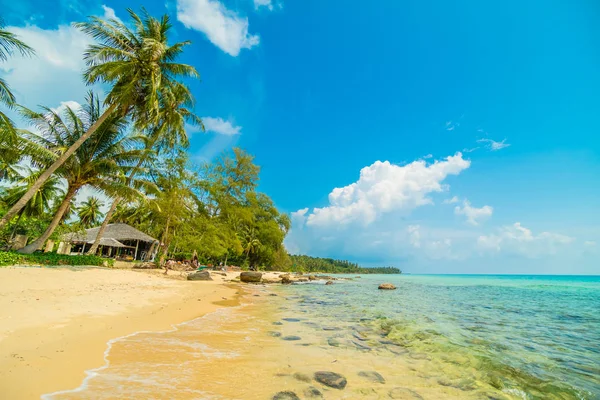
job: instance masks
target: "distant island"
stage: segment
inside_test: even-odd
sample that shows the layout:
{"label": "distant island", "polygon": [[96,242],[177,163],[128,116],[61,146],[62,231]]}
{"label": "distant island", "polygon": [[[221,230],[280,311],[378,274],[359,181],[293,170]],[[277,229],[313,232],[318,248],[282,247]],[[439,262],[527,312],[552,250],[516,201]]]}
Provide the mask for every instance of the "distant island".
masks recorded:
{"label": "distant island", "polygon": [[359,274],[399,274],[403,272],[399,269],[394,267],[376,267],[370,268],[362,267],[358,264],[345,260],[337,260],[330,258],[313,257],[305,255],[289,255],[292,264],[289,268],[290,271],[295,272],[317,272],[336,273]]}

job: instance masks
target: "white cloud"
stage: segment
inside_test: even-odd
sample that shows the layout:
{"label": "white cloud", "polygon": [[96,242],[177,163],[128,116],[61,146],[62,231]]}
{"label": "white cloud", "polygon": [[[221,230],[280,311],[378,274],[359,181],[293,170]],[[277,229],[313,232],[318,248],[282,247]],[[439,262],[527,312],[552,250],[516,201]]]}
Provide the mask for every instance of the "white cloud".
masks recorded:
{"label": "white cloud", "polygon": [[81,108],[81,104],[75,101],[70,100],[72,101],[61,101],[59,106],[55,108],[51,108],[55,113],[60,114],[65,111],[68,106],[71,110],[75,111]]}
{"label": "white cloud", "polygon": [[487,236],[483,235],[479,237],[477,242],[480,249],[484,251],[499,253],[504,252],[521,255],[532,258],[536,258],[543,255],[555,254],[558,249],[573,242],[575,239],[565,235],[549,232],[543,232],[537,235],[517,222],[513,225],[501,227],[496,234],[491,234]]}
{"label": "white cloud", "polygon": [[[10,85],[17,98],[17,102],[30,108],[36,109],[39,104],[56,108],[56,105],[82,103],[89,88],[83,81],[82,74],[85,65],[83,59],[83,53],[91,41],[87,35],[68,25],[61,25],[54,29],[43,29],[33,25],[22,27],[8,27],[9,31],[13,33],[36,50],[36,55],[31,57],[14,56],[0,65],[0,74]],[[22,126],[20,119],[14,114],[15,122]],[[98,87],[93,87],[97,92],[101,92]]]}
{"label": "white cloud", "polygon": [[259,9],[261,7],[266,7],[270,10],[273,10],[273,5],[271,0],[254,0],[254,3],[255,9]]}
{"label": "white cloud", "polygon": [[259,44],[260,40],[259,36],[248,34],[249,23],[247,18],[241,17],[235,12],[226,8],[222,3],[217,0],[177,0],[177,19],[187,27],[204,33],[210,41],[212,43],[231,56],[237,56],[243,48],[249,49]]}
{"label": "white cloud", "polygon": [[240,126],[235,126],[231,121],[225,120],[219,117],[215,118],[211,117],[202,117],[202,120],[205,127],[206,132],[212,132],[224,135],[235,135],[240,134],[242,127]]}
{"label": "white cloud", "polygon": [[447,121],[445,124],[445,129],[448,131],[453,131],[460,126],[460,124],[459,122]]}
{"label": "white cloud", "polygon": [[122,23],[122,20],[117,17],[115,13],[114,9],[111,8],[105,5],[102,5],[104,12],[103,18],[106,19],[110,20],[111,19],[117,20],[117,21]]}
{"label": "white cloud", "polygon": [[308,215],[307,224],[325,226],[357,222],[367,225],[375,221],[378,216],[394,211],[402,211],[409,212],[413,209],[420,206],[434,203],[427,195],[434,192],[441,192],[447,188],[441,183],[450,175],[457,175],[470,166],[470,161],[463,159],[461,152],[442,161],[436,161],[428,165],[424,160],[418,160],[404,166],[394,165],[387,161],[383,162],[377,161],[371,165],[363,168],[358,181],[342,188],[335,188],[329,195],[329,205],[322,208],[315,208],[312,213]]}
{"label": "white cloud", "polygon": [[480,223],[491,217],[494,209],[490,206],[486,205],[480,208],[472,207],[468,200],[464,200],[462,209],[460,206],[456,206],[454,211],[456,215],[463,215],[467,218],[467,222],[472,225],[476,226]]}
{"label": "white cloud", "polygon": [[423,159],[429,159],[433,157],[433,156],[432,154],[428,154],[424,156]]}
{"label": "white cloud", "polygon": [[444,200],[443,203],[444,204],[454,204],[459,202],[460,200],[457,196],[453,196],[452,198]]}
{"label": "white cloud", "polygon": [[410,244],[414,247],[417,248],[421,247],[420,237],[420,226],[418,225],[409,225],[407,228],[409,239]]}
{"label": "white cloud", "polygon": [[594,247],[596,246],[596,242],[594,241],[585,241],[584,244],[584,246],[589,247]]}
{"label": "white cloud", "polygon": [[510,144],[506,143],[507,138],[499,142],[489,139],[484,138],[482,139],[477,140],[478,143],[484,143],[487,149],[491,151],[497,151],[505,148],[510,146]]}

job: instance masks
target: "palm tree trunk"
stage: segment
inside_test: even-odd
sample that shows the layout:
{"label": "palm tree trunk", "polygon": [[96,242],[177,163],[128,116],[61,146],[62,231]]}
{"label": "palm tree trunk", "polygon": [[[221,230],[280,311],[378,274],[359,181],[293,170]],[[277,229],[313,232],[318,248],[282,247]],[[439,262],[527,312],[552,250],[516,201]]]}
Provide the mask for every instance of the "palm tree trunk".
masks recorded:
{"label": "palm tree trunk", "polygon": [[69,188],[66,195],[48,227],[44,233],[32,243],[18,250],[19,253],[27,254],[31,254],[37,250],[41,249],[45,242],[52,234],[61,222],[62,218],[70,203],[72,199],[78,190],[77,186],[76,187]]}
{"label": "palm tree trunk", "polygon": [[13,207],[4,215],[0,221],[0,228],[7,224],[27,203],[42,186],[63,163],[89,138],[102,124],[116,108],[115,103],[109,107],[91,127],[68,149],[47,169],[40,175],[36,181]]}
{"label": "palm tree trunk", "polygon": [[100,227],[94,242],[91,247],[87,253],[89,255],[94,255],[98,249],[100,241],[103,236],[104,232],[118,205],[121,200],[121,197],[116,197],[113,202],[103,221],[102,225]]}
{"label": "palm tree trunk", "polygon": [[21,219],[23,214],[23,209],[19,214],[16,222],[15,223],[15,224],[10,237],[10,241],[11,243],[15,235],[16,231],[18,227],[18,225]]}
{"label": "palm tree trunk", "polygon": [[168,244],[166,243],[166,239],[168,234],[170,221],[170,214],[166,222],[166,226],[161,239],[159,247],[162,243],[163,251],[159,260],[159,267],[161,267],[164,265],[164,261],[166,256],[166,253],[168,248]]}

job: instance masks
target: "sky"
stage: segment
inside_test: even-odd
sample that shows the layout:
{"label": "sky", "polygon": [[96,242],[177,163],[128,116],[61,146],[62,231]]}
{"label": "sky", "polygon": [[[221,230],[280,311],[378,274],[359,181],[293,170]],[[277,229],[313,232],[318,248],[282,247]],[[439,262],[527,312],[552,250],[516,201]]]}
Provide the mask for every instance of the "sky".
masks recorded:
{"label": "sky", "polygon": [[4,23],[37,51],[37,58],[14,58],[0,65],[0,73],[15,90],[18,101],[31,108],[41,104],[55,108],[82,102],[88,88],[82,81],[82,53],[91,40],[70,25],[91,15],[129,20],[125,8],[145,8],[153,15],[169,14],[173,25],[173,41],[192,40],[180,61],[196,66],[202,79],[188,83],[197,99],[196,113],[203,117],[207,132],[190,129],[192,162],[201,164],[238,145],[253,154],[261,168],[260,190],[268,194],[282,212],[290,213],[294,225],[284,243],[290,252],[352,260],[367,266],[393,266],[414,273],[600,274],[600,4],[596,1],[462,1],[238,0],[102,0],[16,1],[0,0]]}

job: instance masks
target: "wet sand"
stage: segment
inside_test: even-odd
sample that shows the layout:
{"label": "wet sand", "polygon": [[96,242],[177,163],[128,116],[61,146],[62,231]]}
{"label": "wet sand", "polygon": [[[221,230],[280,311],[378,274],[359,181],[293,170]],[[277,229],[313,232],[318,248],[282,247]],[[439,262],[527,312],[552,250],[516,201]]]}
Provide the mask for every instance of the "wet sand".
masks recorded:
{"label": "wet sand", "polygon": [[214,311],[221,307],[235,304],[237,289],[224,284],[226,277],[215,275],[213,281],[192,282],[181,280],[179,272],[171,272],[168,278],[163,276],[160,271],[109,270],[105,269],[0,268],[0,372],[0,392],[5,399],[39,399],[42,394],[77,387],[85,377],[85,371],[102,366],[104,362],[104,354],[109,340],[140,331],[161,331],[171,329],[173,325],[190,320]]}

